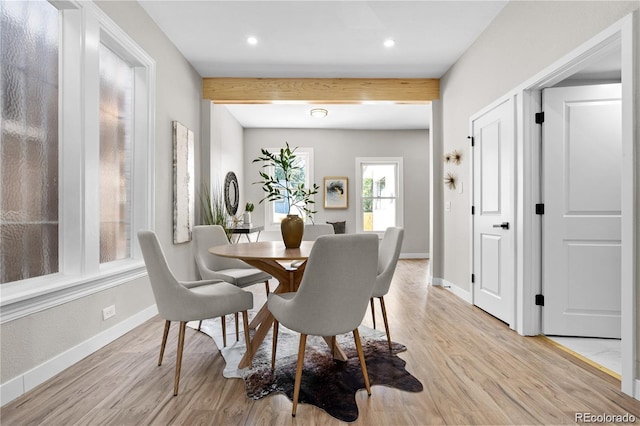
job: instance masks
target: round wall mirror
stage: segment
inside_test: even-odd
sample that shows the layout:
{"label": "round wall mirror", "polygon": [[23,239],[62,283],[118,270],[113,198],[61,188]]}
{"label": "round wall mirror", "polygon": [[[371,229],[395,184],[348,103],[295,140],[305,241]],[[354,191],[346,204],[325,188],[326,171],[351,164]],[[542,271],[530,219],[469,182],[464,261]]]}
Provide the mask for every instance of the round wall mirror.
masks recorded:
{"label": "round wall mirror", "polygon": [[234,172],[228,172],[225,178],[224,187],[224,193],[226,209],[230,215],[235,216],[237,212],[238,208],[239,200],[239,189],[238,182],[236,176]]}

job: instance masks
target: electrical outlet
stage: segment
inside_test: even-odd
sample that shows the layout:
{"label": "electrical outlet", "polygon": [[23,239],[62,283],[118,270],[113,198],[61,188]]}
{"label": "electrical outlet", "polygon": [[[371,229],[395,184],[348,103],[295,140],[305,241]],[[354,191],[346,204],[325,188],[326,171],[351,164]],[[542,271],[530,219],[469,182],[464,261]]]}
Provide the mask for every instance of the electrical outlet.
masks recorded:
{"label": "electrical outlet", "polygon": [[107,307],[102,310],[103,320],[106,320],[116,315],[116,312],[115,305],[112,305]]}

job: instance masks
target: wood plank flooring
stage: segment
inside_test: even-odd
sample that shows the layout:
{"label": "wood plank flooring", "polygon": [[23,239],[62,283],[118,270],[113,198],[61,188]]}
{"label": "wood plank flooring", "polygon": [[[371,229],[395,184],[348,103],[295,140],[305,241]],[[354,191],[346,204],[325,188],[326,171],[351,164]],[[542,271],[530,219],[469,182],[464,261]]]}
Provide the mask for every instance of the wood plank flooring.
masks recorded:
{"label": "wood plank flooring", "polygon": [[[399,355],[407,361],[407,369],[424,383],[424,391],[416,394],[373,385],[371,398],[362,390],[357,395],[360,415],[355,425],[500,424],[575,424],[575,412],[620,415],[631,413],[640,420],[640,402],[621,393],[619,381],[572,357],[542,339],[520,336],[501,322],[482,311],[467,304],[446,290],[427,285],[428,260],[401,260],[398,266],[390,294],[385,298],[393,340],[405,344],[409,350]],[[163,365],[156,366],[164,321],[156,317],[1,409],[0,422],[4,425],[274,425],[284,424],[329,425],[341,423],[317,408],[306,404],[299,404],[296,418],[291,418],[291,402],[281,394],[257,401],[245,397],[243,380],[222,377],[223,361],[210,337],[191,329],[187,330],[179,396],[172,394],[177,326],[172,326]],[[376,302],[378,329],[383,330],[381,314]],[[371,317],[368,311],[364,323],[371,327]],[[255,294],[263,294],[265,289],[260,285]]]}

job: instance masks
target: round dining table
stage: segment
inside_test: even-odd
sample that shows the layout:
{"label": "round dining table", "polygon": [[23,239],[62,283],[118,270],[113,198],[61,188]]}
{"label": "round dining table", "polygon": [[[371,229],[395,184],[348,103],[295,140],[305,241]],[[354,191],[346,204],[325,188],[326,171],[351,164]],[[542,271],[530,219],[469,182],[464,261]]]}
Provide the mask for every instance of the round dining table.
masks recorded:
{"label": "round dining table", "polygon": [[[299,248],[286,248],[282,241],[263,241],[257,242],[220,245],[209,248],[209,252],[217,256],[240,259],[248,264],[273,276],[279,283],[274,292],[278,293],[295,292],[300,285],[306,265],[306,261],[310,254],[314,243],[313,241],[302,241]],[[250,323],[250,328],[256,330],[250,342],[250,346],[237,367],[242,368],[249,366],[250,357],[253,357],[269,331],[272,327],[274,319],[265,303]],[[330,337],[324,337],[334,353],[334,357],[343,361],[348,359],[341,349]]]}

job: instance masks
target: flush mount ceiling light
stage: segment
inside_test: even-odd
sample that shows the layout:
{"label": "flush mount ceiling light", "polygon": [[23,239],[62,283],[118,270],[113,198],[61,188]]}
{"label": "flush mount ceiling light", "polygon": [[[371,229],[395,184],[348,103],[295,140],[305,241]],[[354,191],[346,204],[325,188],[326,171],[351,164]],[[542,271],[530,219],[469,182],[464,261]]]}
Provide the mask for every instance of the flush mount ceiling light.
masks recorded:
{"label": "flush mount ceiling light", "polygon": [[328,111],[325,109],[319,108],[315,108],[310,110],[310,114],[312,117],[319,118],[323,118],[327,116],[328,115]]}
{"label": "flush mount ceiling light", "polygon": [[395,41],[392,39],[386,39],[384,42],[384,46],[388,48],[393,47],[395,45]]}
{"label": "flush mount ceiling light", "polygon": [[250,45],[256,45],[258,42],[257,38],[253,36],[251,36],[247,38],[247,43]]}

